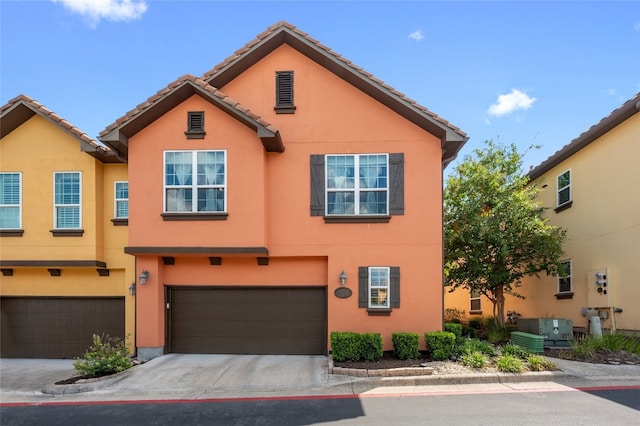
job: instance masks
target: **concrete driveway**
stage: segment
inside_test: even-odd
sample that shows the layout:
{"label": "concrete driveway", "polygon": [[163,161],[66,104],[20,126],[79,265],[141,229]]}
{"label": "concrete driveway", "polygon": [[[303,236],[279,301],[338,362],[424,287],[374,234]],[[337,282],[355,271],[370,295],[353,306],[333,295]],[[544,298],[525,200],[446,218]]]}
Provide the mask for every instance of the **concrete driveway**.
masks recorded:
{"label": "concrete driveway", "polygon": [[326,392],[326,388],[344,385],[348,388],[351,379],[345,376],[328,375],[328,360],[326,356],[219,355],[167,354],[110,377],[69,385],[54,385],[55,382],[79,375],[73,368],[73,360],[0,359],[1,377],[0,386],[3,402],[14,397],[57,395],[84,395],[91,400],[91,395],[163,399],[170,398],[231,397],[257,395],[283,395],[294,391],[312,394]]}

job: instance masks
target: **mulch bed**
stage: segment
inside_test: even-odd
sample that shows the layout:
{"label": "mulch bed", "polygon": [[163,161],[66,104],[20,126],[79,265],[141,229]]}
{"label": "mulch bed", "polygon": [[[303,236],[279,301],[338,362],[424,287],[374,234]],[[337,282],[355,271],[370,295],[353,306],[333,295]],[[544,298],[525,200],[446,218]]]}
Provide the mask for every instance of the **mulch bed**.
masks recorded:
{"label": "mulch bed", "polygon": [[[617,365],[640,365],[640,356],[623,351],[616,351],[604,350],[596,351],[591,357],[583,358],[573,356],[569,350],[565,349],[552,349],[546,348],[543,354],[547,357],[565,359],[575,361],[593,363]],[[383,357],[377,361],[354,361],[334,362],[335,367],[366,369],[384,369],[414,367],[419,367],[426,363],[434,361],[425,353],[421,352],[420,358],[415,360],[401,360],[394,357],[392,352],[384,352]]]}
{"label": "mulch bed", "polygon": [[544,354],[549,357],[564,359],[575,361],[600,364],[623,365],[640,365],[640,358],[637,354],[624,351],[601,350],[595,351],[590,357],[579,357],[573,356],[569,350],[565,349],[550,349],[546,348]]}

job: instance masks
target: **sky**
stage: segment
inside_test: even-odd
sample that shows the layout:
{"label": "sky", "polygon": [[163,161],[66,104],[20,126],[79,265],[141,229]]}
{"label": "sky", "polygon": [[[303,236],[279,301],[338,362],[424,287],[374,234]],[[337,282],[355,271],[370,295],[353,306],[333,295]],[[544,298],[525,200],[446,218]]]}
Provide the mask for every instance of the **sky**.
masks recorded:
{"label": "sky", "polygon": [[524,172],[541,162],[640,92],[640,1],[279,1],[50,0],[29,1],[0,0],[0,105],[20,94],[30,96],[94,138],[115,120],[184,74],[202,75],[275,23],[285,20],[467,133],[469,140],[446,173],[490,139],[503,144],[516,144],[523,155]]}

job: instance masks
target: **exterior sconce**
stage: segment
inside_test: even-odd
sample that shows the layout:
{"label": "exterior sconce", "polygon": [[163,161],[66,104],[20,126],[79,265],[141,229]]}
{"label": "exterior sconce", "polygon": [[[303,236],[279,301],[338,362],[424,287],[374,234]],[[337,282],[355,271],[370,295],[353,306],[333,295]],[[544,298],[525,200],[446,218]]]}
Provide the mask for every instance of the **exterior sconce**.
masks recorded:
{"label": "exterior sconce", "polygon": [[134,281],[129,287],[129,293],[131,296],[135,296],[136,294],[136,284]]}
{"label": "exterior sconce", "polygon": [[346,274],[343,269],[339,277],[340,278],[340,282],[341,286],[345,286],[347,281],[347,274]]}
{"label": "exterior sconce", "polygon": [[145,285],[150,274],[149,273],[147,270],[143,270],[140,274],[139,277],[139,281],[141,285]]}

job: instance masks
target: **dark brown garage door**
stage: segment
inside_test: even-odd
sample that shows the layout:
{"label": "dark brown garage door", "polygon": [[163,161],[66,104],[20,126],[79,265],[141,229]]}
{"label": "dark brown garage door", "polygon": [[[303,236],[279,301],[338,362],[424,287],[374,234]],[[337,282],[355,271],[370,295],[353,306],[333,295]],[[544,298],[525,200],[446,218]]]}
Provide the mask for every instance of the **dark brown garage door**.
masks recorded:
{"label": "dark brown garage door", "polygon": [[74,358],[82,355],[91,343],[93,334],[106,334],[123,338],[125,330],[124,298],[67,298],[45,297],[0,297],[1,317],[0,356],[10,358]]}
{"label": "dark brown garage door", "polygon": [[326,289],[317,287],[311,288],[254,288],[174,288],[168,290],[169,309],[168,318],[168,352],[183,353],[267,354],[326,354]]}

